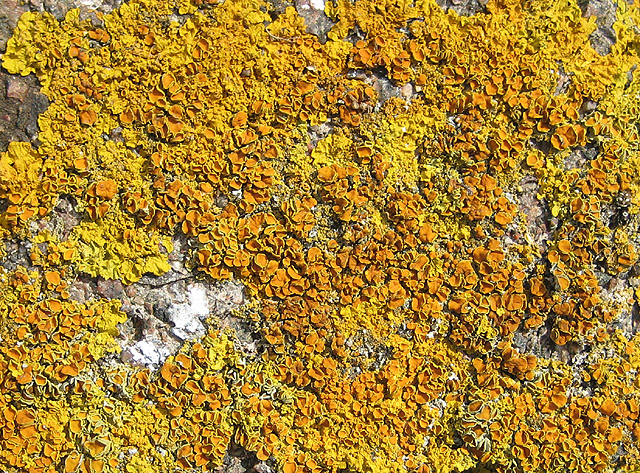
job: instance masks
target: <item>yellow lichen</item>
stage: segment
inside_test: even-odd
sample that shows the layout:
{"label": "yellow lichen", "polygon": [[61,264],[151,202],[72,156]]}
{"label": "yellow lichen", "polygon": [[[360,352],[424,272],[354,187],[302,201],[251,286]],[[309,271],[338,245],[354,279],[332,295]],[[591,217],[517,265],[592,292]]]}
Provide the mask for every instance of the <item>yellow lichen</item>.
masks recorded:
{"label": "yellow lichen", "polygon": [[106,279],[120,279],[128,284],[139,280],[146,272],[159,276],[169,271],[170,267],[166,255],[173,249],[170,241],[157,235],[150,238],[146,232],[133,226],[133,222],[127,219],[116,220],[112,218],[106,218],[95,223],[91,222],[83,223],[74,229],[69,241],[75,245],[77,252],[77,269],[93,276],[100,276]]}
{"label": "yellow lichen", "polygon": [[[640,410],[635,375],[639,346],[625,319],[640,297],[633,276],[638,259],[638,89],[638,7],[619,1],[614,25],[616,44],[602,57],[589,44],[598,21],[584,17],[576,1],[488,1],[483,12],[464,18],[431,2],[364,0],[327,2],[325,13],[335,22],[324,43],[306,31],[305,21],[292,6],[280,12],[263,0],[215,2],[207,0],[131,0],[109,14],[83,21],[74,9],[60,22],[47,13],[24,13],[8,45],[2,64],[11,74],[35,74],[51,104],[39,119],[39,147],[14,142],[0,157],[1,240],[29,239],[31,272],[19,267],[0,272],[0,465],[8,471],[210,471],[220,466],[231,441],[288,473],[349,470],[358,472],[551,471],[634,471],[637,467]],[[170,271],[169,255],[174,237],[187,240],[187,267],[210,280],[234,279],[244,285],[252,301],[235,315],[249,319],[262,338],[249,355],[238,348],[234,334],[210,330],[201,340],[187,342],[154,373],[116,360],[118,325],[127,320],[116,301],[73,302],[72,279],[83,274],[135,284],[145,274],[160,276]],[[68,229],[42,230],[61,198],[73,203],[82,220]],[[570,358],[575,347],[586,347],[579,363]],[[617,280],[628,281],[625,291],[614,290]]]}

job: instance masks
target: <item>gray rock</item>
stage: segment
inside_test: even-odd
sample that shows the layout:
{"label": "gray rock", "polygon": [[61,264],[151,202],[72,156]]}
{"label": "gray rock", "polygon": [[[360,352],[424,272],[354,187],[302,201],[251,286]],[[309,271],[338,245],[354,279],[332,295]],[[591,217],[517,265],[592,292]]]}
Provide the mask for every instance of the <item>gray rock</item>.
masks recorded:
{"label": "gray rock", "polygon": [[97,286],[97,293],[102,297],[108,299],[118,299],[122,298],[123,294],[123,283],[119,280],[104,279],[99,276]]}
{"label": "gray rock", "polygon": [[591,44],[598,54],[603,55],[609,54],[613,45],[617,40],[615,32],[612,27],[616,19],[617,4],[612,0],[583,0],[578,2],[580,8],[585,17],[596,16],[597,29],[590,37]]}
{"label": "gray rock", "polygon": [[13,30],[17,24],[19,17],[25,12],[29,10],[29,6],[19,0],[3,0],[0,4],[0,52],[5,52],[6,44],[11,35]]}
{"label": "gray rock", "polygon": [[437,4],[446,11],[450,9],[462,16],[470,16],[480,12],[484,11],[485,7],[489,0],[436,0]]}
{"label": "gray rock", "polygon": [[38,129],[37,120],[39,115],[47,109],[49,103],[47,98],[39,92],[39,85],[37,79],[33,76],[23,77],[10,75],[0,71],[0,152],[5,151],[11,141],[24,141],[36,143]]}
{"label": "gray rock", "polygon": [[318,37],[319,41],[324,44],[327,40],[327,34],[335,23],[328,18],[324,13],[324,0],[296,0],[295,5],[298,14],[304,18],[307,28],[307,32],[311,33]]}

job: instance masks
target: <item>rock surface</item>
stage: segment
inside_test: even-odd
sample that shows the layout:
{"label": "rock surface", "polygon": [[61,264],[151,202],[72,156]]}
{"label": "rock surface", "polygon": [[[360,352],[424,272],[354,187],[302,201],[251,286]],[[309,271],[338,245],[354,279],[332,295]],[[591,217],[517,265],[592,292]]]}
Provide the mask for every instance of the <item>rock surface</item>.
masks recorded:
{"label": "rock surface", "polygon": [[[205,333],[207,319],[215,321],[218,328],[233,328],[237,334],[239,346],[249,356],[257,351],[250,324],[234,317],[231,312],[246,302],[243,286],[235,283],[214,283],[195,279],[184,268],[183,248],[177,243],[171,271],[160,278],[146,276],[136,283],[126,287],[119,281],[85,277],[77,279],[69,289],[70,298],[82,302],[99,298],[120,300],[129,319],[123,326],[119,342],[123,349],[121,356],[123,361],[156,370],[167,357],[176,353],[184,341],[198,338]],[[37,118],[48,106],[47,98],[40,94],[36,77],[14,77],[0,70],[0,151],[5,151],[10,141],[29,141],[37,146]],[[3,50],[20,14],[26,11],[47,11],[61,19],[69,9],[79,7],[86,16],[93,9],[105,12],[120,4],[119,0],[33,0],[26,4],[13,0],[6,0],[0,4],[0,50]],[[521,212],[528,217],[524,233],[508,235],[514,243],[522,239],[533,241],[543,252],[557,224],[544,202],[537,197],[540,183],[531,175],[520,182],[521,194],[517,196]],[[554,357],[570,364],[579,365],[583,360],[579,346],[569,345],[561,349],[549,344],[548,327],[542,326],[537,332],[531,331],[526,334],[515,334],[514,345],[517,349],[548,357]],[[594,48],[603,56],[609,52],[616,39],[612,25],[615,18],[615,4],[609,0],[590,0],[581,3],[583,15],[597,17],[598,30],[591,37]],[[293,5],[306,22],[308,30],[324,43],[333,23],[323,12],[324,2],[320,0],[298,0],[293,3],[273,1],[281,11]],[[273,471],[271,466],[238,449],[232,449],[219,472],[232,473],[252,472],[265,473]],[[60,200],[48,224],[54,232],[64,236],[79,219],[70,201]],[[382,101],[398,95],[409,101],[418,93],[410,84],[397,88],[385,76],[370,79]],[[438,0],[440,6],[462,15],[472,15],[484,11],[484,0]],[[8,245],[9,258],[3,264],[10,270],[21,263],[29,267],[27,249],[15,240]],[[625,297],[630,290],[629,281],[622,279],[611,279],[604,294],[612,301]],[[638,326],[637,314],[628,313],[619,324],[626,333],[636,333]],[[594,150],[582,150],[564,164],[569,167],[579,167]],[[327,124],[314,127],[319,140],[331,130]]]}

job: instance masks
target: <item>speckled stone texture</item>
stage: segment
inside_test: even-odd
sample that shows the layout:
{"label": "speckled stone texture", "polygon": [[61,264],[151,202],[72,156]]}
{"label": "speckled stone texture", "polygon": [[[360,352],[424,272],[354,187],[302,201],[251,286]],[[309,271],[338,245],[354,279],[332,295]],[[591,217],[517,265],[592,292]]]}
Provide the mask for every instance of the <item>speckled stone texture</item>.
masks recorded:
{"label": "speckled stone texture", "polygon": [[[195,289],[203,296],[208,313],[216,314],[222,328],[234,328],[239,348],[248,356],[258,352],[256,345],[258,339],[250,322],[232,317],[231,310],[245,303],[246,297],[240,284],[214,283],[198,280],[184,267],[185,253],[188,248],[186,241],[176,241],[171,258],[172,270],[160,278],[147,276],[126,288],[121,282],[89,277],[78,278],[69,289],[70,297],[81,302],[101,298],[121,300],[129,319],[122,327],[119,342],[123,348],[122,360],[154,369],[169,355],[176,352],[184,339],[202,334],[197,328],[191,332],[180,325],[178,312],[193,307],[193,299],[188,299]],[[37,146],[38,116],[49,106],[46,97],[38,92],[39,87],[35,76],[22,77],[10,75],[0,69],[0,151],[5,151],[10,141],[28,141]],[[91,15],[90,10],[109,11],[119,4],[120,0],[32,0],[26,3],[15,0],[2,0],[0,4],[0,51],[3,51],[20,14],[26,11],[47,11],[61,19],[69,9],[79,7],[84,15]],[[520,238],[529,238],[544,250],[558,222],[536,196],[540,185],[533,176],[521,181],[520,211],[528,217],[527,235],[505,235],[515,242]],[[549,327],[543,326],[539,330],[514,334],[514,347],[539,356],[554,356],[569,364],[578,372],[583,359],[579,345],[570,343],[562,347],[551,344],[548,334]],[[610,0],[579,1],[584,16],[596,16],[598,28],[591,36],[593,46],[600,55],[607,54],[616,39],[612,25],[615,18],[615,3]],[[320,8],[323,2],[316,0],[297,0],[293,2],[271,0],[278,13],[291,5],[305,19],[308,31],[324,43],[333,23]],[[233,444],[219,473],[271,473],[272,468]],[[80,219],[71,200],[61,199],[49,220],[41,226],[63,236]],[[461,15],[483,14],[486,0],[438,0],[438,4],[445,10],[451,9]],[[395,87],[385,76],[375,77],[374,86],[382,102],[392,96],[401,96],[409,100],[415,92],[411,86]],[[19,264],[29,266],[26,247],[18,240],[8,243],[9,258],[2,264],[10,269]],[[605,287],[604,297],[614,298],[628,286],[628,281],[602,275],[601,285]],[[630,313],[621,319],[620,326],[626,333],[636,333],[638,324],[637,314]],[[577,167],[584,159],[592,159],[596,150],[586,149],[575,153],[567,165]],[[316,141],[326,136],[331,129],[326,126],[311,127]],[[604,212],[614,213],[611,208]]]}

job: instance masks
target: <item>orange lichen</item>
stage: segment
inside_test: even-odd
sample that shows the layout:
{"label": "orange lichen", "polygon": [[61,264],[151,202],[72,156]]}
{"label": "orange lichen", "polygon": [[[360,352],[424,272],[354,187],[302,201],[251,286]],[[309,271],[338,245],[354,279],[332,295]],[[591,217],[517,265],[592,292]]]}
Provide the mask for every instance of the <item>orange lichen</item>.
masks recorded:
{"label": "orange lichen", "polygon": [[[132,0],[110,14],[83,21],[75,9],[59,22],[47,13],[23,15],[2,62],[10,73],[36,73],[51,104],[40,118],[39,148],[13,142],[0,158],[1,239],[30,238],[32,273],[19,269],[0,274],[0,409],[0,465],[10,471],[209,471],[219,466],[231,441],[287,472],[349,471],[459,471],[485,468],[505,472],[632,470],[637,467],[639,426],[635,374],[640,364],[638,340],[616,330],[640,291],[614,298],[603,287],[604,278],[627,279],[637,262],[638,138],[635,123],[640,80],[626,77],[637,65],[638,7],[620,3],[615,26],[617,41],[609,55],[599,56],[588,43],[596,21],[583,17],[575,2],[489,1],[484,13],[465,18],[439,8],[434,1],[387,3],[366,0],[327,2],[325,12],[335,23],[322,44],[292,7],[278,14],[269,3],[253,0],[228,2]],[[116,325],[125,319],[114,301],[73,302],[69,285],[78,273],[135,283],[146,273],[160,275],[170,270],[171,238],[183,235],[193,251],[187,266],[213,280],[234,279],[244,284],[254,302],[241,311],[261,332],[260,356],[245,357],[225,335],[212,330],[200,341],[187,343],[154,373],[114,360]],[[31,234],[34,220],[46,218],[62,196],[72,197],[84,219],[67,232]],[[537,202],[550,217],[546,240],[541,243],[523,203],[526,181],[539,183]],[[567,361],[575,347],[584,347],[585,369]],[[546,353],[526,340],[541,340],[552,348]],[[387,100],[386,86],[402,92]]]}

